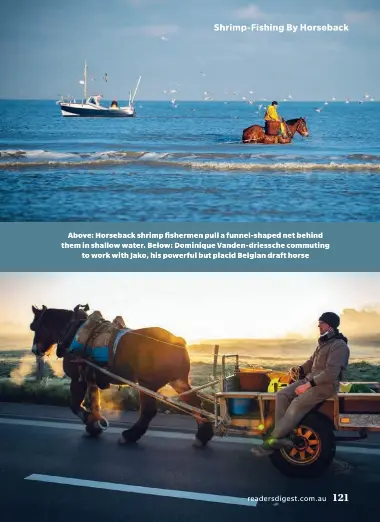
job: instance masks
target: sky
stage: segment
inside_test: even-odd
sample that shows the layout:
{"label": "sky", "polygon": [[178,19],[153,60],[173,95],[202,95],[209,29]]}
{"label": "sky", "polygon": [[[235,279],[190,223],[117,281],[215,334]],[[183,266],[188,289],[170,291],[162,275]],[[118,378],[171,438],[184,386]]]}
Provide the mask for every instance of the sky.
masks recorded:
{"label": "sky", "polygon": [[242,338],[279,338],[294,334],[318,336],[317,323],[319,316],[327,310],[340,314],[344,309],[380,309],[380,273],[371,274],[257,273],[77,273],[18,274],[0,274],[0,333],[7,326],[18,332],[27,331],[33,317],[31,306],[72,309],[78,304],[89,304],[91,311],[100,310],[105,318],[111,320],[117,315],[122,315],[128,326],[134,328],[157,326],[165,328],[186,339],[188,343],[197,342],[203,339]]}
{"label": "sky", "polygon": [[[160,100],[165,98],[164,90],[176,89],[177,100],[201,100],[207,90],[214,100],[242,98],[252,89],[254,99],[282,99],[290,94],[295,100],[329,100],[333,97],[358,99],[367,94],[380,100],[380,68],[376,67],[380,45],[380,2],[376,0],[319,0],[315,2],[300,0],[245,1],[241,0],[192,0],[188,2],[173,0],[67,0],[63,2],[48,0],[2,0],[0,23],[0,98],[55,99],[59,93],[81,97],[84,60],[87,59],[90,86],[97,93],[103,94],[106,99],[126,99],[138,76],[143,75],[137,100]],[[250,25],[252,23],[265,24],[349,24],[349,32],[336,33],[316,32],[279,33],[273,32],[215,32],[214,24]],[[106,72],[109,78],[107,84],[102,78]]]}

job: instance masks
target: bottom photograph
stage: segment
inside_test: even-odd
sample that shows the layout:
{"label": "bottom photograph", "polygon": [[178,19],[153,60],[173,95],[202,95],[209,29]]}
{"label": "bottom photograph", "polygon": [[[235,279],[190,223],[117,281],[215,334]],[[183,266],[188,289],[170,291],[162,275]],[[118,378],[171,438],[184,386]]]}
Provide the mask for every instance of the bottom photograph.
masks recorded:
{"label": "bottom photograph", "polygon": [[314,521],[321,510],[337,515],[348,505],[353,515],[362,516],[362,505],[375,505],[380,482],[380,273],[7,273],[0,274],[0,482],[5,520],[40,520],[41,516],[54,516],[54,520],[64,520],[74,512],[84,520],[106,517],[110,520],[123,520],[128,515],[138,515],[141,520],[210,520],[238,520],[251,506],[270,516],[303,515]]}

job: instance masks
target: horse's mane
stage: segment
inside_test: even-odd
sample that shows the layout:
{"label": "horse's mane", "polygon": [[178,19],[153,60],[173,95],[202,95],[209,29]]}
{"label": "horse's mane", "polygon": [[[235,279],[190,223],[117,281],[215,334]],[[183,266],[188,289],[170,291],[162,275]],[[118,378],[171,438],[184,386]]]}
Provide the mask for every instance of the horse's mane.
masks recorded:
{"label": "horse's mane", "polygon": [[72,315],[74,314],[74,312],[69,310],[64,309],[60,309],[50,308],[48,309],[47,309],[45,313],[47,314],[43,317],[45,317],[47,322],[51,322],[57,325],[64,323],[70,320]]}
{"label": "horse's mane", "polygon": [[72,310],[62,309],[48,308],[47,311],[63,316],[73,312]]}
{"label": "horse's mane", "polygon": [[286,120],[286,123],[290,125],[292,125],[299,121],[300,120],[304,119],[302,118],[293,118],[295,119]]}

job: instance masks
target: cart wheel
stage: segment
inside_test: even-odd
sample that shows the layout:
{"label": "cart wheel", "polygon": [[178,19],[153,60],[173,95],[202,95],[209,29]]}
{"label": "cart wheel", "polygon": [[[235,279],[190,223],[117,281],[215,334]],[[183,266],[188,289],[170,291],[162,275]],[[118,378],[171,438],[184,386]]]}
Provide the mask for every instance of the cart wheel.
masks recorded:
{"label": "cart wheel", "polygon": [[328,468],[335,456],[336,446],[333,426],[330,420],[324,415],[318,412],[314,412],[307,415],[295,429],[292,435],[294,442],[294,446],[291,450],[283,449],[274,452],[270,457],[274,466],[286,476],[299,477],[313,477],[323,474]]}

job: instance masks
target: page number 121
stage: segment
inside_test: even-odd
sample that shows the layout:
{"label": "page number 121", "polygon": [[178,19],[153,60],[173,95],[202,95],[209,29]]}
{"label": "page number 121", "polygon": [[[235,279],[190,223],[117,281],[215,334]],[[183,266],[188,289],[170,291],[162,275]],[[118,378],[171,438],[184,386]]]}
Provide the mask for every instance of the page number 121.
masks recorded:
{"label": "page number 121", "polygon": [[348,494],[333,494],[333,501],[348,501]]}

